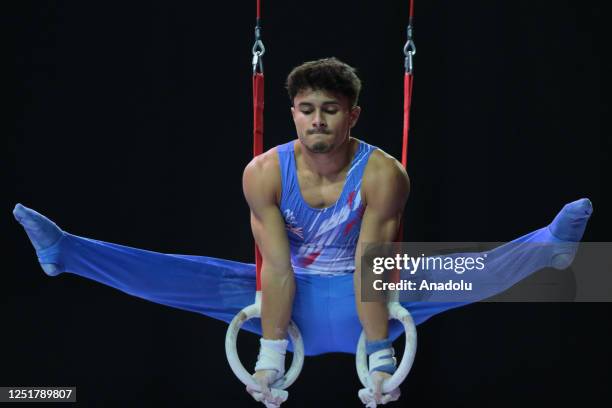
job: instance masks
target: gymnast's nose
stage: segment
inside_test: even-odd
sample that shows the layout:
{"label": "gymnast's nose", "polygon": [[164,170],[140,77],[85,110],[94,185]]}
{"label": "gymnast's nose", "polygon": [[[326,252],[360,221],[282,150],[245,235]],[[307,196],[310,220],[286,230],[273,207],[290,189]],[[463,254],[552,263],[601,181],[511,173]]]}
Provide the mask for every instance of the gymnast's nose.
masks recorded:
{"label": "gymnast's nose", "polygon": [[327,125],[323,116],[322,112],[319,110],[315,112],[312,125],[314,129],[326,129]]}

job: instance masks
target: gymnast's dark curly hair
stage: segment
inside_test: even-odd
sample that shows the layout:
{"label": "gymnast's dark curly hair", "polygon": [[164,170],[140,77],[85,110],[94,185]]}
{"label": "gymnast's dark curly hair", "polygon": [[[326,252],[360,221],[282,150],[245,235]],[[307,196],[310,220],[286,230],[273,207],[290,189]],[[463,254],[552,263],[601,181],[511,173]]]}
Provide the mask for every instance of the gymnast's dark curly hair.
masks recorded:
{"label": "gymnast's dark curly hair", "polygon": [[351,107],[356,106],[361,88],[361,82],[356,73],[356,69],[341,61],[334,57],[331,57],[303,63],[303,64],[294,68],[287,77],[286,87],[292,104],[295,97],[298,93],[309,88],[313,90],[323,90],[328,92],[345,96],[349,101]]}

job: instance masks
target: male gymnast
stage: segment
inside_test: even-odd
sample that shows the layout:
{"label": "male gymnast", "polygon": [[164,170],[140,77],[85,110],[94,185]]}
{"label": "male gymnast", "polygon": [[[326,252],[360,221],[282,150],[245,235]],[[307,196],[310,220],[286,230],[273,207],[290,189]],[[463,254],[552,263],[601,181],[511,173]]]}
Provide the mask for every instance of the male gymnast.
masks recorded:
{"label": "male gymnast", "polygon": [[[357,105],[361,84],[353,68],[333,57],[305,63],[293,69],[286,82],[292,105],[291,110],[298,138],[273,148],[252,160],[243,173],[243,190],[250,209],[253,235],[263,257],[261,323],[245,322],[244,329],[261,335],[259,356],[253,376],[263,391],[247,390],[254,398],[276,405],[269,387],[284,374],[285,352],[292,349],[286,338],[289,320],[293,319],[302,332],[306,355],[340,352],[354,353],[361,330],[365,330],[372,391],[376,404],[399,399],[399,388],[383,396],[380,385],[397,369],[391,342],[403,333],[402,326],[389,321],[386,303],[361,301],[361,243],[382,243],[396,240],[401,217],[410,189],[409,179],[403,166],[383,151],[351,136],[351,130],[357,123],[362,108]],[[255,265],[209,257],[158,253],[77,236],[62,230],[52,220],[18,203],[12,213],[23,226],[35,250],[42,268],[50,277],[66,272],[92,279],[138,297],[180,309],[192,311],[228,322],[243,308],[253,303],[255,288]],[[575,247],[565,245],[551,251],[540,250],[538,246],[520,245],[520,257],[515,246],[505,245],[490,251],[486,274],[499,280],[496,291],[504,289],[543,267],[566,268],[573,259]],[[587,198],[566,205],[550,224],[516,239],[517,243],[577,243],[581,239],[593,208]],[[402,302],[418,325],[438,313],[468,302]]]}

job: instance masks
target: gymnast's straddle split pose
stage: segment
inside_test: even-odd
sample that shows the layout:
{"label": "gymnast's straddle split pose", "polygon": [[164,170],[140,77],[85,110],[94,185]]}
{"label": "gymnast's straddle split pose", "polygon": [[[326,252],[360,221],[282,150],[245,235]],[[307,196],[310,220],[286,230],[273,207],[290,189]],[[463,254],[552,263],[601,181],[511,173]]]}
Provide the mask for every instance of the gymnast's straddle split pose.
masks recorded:
{"label": "gymnast's straddle split pose", "polygon": [[[244,328],[262,336],[259,357],[253,376],[269,398],[269,386],[285,373],[285,351],[293,349],[286,339],[288,322],[293,319],[302,332],[306,356],[334,352],[354,353],[362,328],[367,336],[366,349],[370,359],[370,376],[377,402],[382,403],[399,398],[399,389],[383,398],[379,385],[395,371],[392,341],[402,334],[402,326],[389,320],[385,303],[361,302],[360,243],[390,242],[396,239],[403,210],[409,194],[409,180],[403,166],[382,150],[350,136],[362,110],[357,104],[361,84],[353,68],[333,57],[301,64],[290,73],[287,83],[298,138],[269,150],[251,161],[244,171],[243,190],[251,211],[252,232],[263,257],[261,322],[247,321]],[[243,308],[252,303],[256,277],[254,265],[208,257],[157,253],[76,236],[64,231],[43,215],[18,204],[14,211],[15,218],[22,224],[36,251],[43,269],[49,276],[70,272],[109,285],[126,293],[158,303],[199,313],[228,322]],[[540,269],[551,266],[562,269],[570,264],[575,253],[571,250],[539,253],[535,246],[526,246],[519,263],[504,244],[489,253],[486,274],[503,280],[494,292],[505,289]],[[549,225],[513,241],[532,243],[579,242],[593,208],[587,198],[566,205]],[[417,325],[440,312],[466,304],[462,302],[403,302]],[[486,293],[483,298],[497,293]]]}

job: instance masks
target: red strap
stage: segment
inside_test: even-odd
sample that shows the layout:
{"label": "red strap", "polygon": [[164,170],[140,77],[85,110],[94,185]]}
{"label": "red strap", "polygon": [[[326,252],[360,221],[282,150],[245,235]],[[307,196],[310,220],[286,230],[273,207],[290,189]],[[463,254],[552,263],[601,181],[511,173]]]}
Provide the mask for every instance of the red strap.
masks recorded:
{"label": "red strap", "polygon": [[404,101],[403,134],[402,153],[402,157],[401,161],[403,166],[406,168],[407,164],[407,159],[408,139],[410,123],[410,111],[412,94],[413,78],[412,73],[405,73],[404,78]]}
{"label": "red strap", "polygon": [[253,85],[254,129],[253,151],[254,157],[262,153],[263,153],[263,122],[264,100],[264,75],[261,73],[257,73],[253,75]]}
{"label": "red strap", "polygon": [[[406,72],[404,76],[404,101],[403,124],[403,129],[402,152],[401,162],[405,169],[407,167],[407,162],[408,140],[410,124],[410,113],[413,84],[413,72]],[[409,24],[412,24],[412,21],[414,13],[414,1],[410,0],[409,13]],[[404,233],[403,217],[398,231],[398,241],[403,241]]]}
{"label": "red strap", "polygon": [[[254,116],[253,143],[253,151],[255,157],[263,152],[263,131],[264,91],[264,75],[261,73],[257,73],[253,75],[253,112]],[[256,290],[261,291],[261,276],[262,256],[256,244],[255,246],[256,272]]]}

